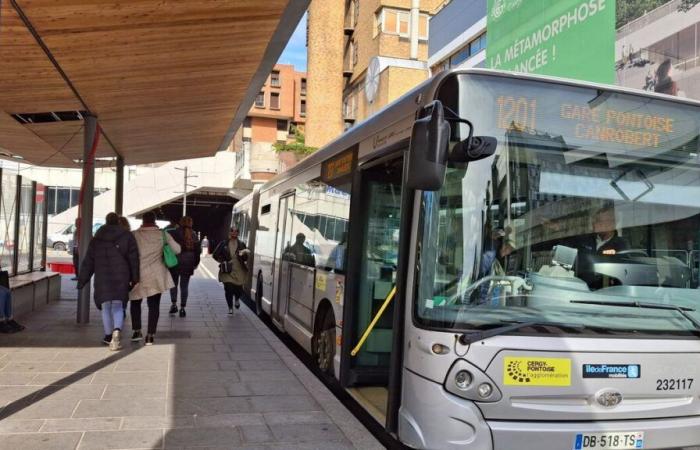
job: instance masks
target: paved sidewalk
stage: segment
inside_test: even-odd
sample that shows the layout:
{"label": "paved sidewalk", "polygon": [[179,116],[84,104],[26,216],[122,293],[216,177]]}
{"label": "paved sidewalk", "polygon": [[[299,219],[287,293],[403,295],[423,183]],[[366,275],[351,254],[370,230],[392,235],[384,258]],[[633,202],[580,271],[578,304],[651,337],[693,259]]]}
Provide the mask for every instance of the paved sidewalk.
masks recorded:
{"label": "paved sidewalk", "polygon": [[[221,286],[213,280],[198,278],[192,280],[186,318],[169,317],[169,295],[163,295],[159,328],[154,346],[133,345],[127,341],[123,351],[113,352],[98,344],[102,334],[100,319],[94,307],[89,326],[75,325],[76,294],[69,279],[64,276],[63,299],[26,319],[27,331],[13,335],[0,335],[0,449],[115,449],[208,448],[231,449],[376,449],[383,448],[354,417],[244,305],[233,318],[228,316]],[[131,333],[128,317],[125,335]]]}

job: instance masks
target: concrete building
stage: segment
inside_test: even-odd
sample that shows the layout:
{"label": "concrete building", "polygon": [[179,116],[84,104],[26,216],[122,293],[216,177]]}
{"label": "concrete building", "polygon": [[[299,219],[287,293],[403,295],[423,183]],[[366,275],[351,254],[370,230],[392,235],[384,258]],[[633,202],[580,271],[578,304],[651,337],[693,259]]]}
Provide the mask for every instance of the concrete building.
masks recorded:
{"label": "concrete building", "polygon": [[287,142],[295,140],[295,130],[304,134],[306,118],[306,94],[307,86],[306,73],[295,71],[294,66],[278,64],[274,67],[257,96],[232,145],[232,150],[236,152],[235,173],[235,189],[252,189],[253,185],[265,182],[278,173],[285,170],[297,162],[293,155],[277,153],[272,146],[278,142]]}
{"label": "concrete building", "polygon": [[695,6],[687,11],[679,10],[682,0],[673,0],[622,26],[618,31],[615,50],[617,83],[627,87],[653,90],[657,71],[660,64],[668,59],[672,66],[671,78],[677,83],[678,95],[700,99],[700,24],[700,7]]}
{"label": "concrete building", "polygon": [[308,33],[309,113],[308,133],[310,145],[322,146],[341,133],[345,129],[377,112],[386,105],[399,97],[429,76],[426,63],[428,56],[429,18],[443,6],[444,0],[325,0],[312,2],[309,12]]}
{"label": "concrete building", "polygon": [[459,67],[481,67],[485,66],[487,37],[486,33],[487,19],[486,12],[487,4],[486,0],[453,0],[430,19],[429,49],[428,65],[432,75],[444,70]]}

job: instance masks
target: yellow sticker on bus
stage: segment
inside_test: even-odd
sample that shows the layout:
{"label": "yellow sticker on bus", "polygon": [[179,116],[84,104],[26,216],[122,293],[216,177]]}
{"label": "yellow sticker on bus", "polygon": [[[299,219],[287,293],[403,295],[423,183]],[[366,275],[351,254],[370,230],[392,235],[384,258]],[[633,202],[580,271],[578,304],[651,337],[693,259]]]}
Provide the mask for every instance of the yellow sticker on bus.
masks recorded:
{"label": "yellow sticker on bus", "polygon": [[571,360],[567,358],[514,357],[504,357],[504,384],[512,386],[542,386],[563,387],[571,385]]}

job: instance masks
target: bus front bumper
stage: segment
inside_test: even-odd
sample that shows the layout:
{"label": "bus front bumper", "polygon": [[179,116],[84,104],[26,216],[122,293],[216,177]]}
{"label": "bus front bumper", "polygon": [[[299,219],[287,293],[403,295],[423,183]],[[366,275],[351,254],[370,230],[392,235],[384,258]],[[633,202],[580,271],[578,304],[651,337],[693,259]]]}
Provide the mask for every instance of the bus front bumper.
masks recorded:
{"label": "bus front bumper", "polygon": [[576,438],[578,434],[626,432],[644,432],[643,449],[683,450],[700,450],[700,417],[684,417],[682,418],[609,421],[591,422],[529,422],[491,421],[487,422],[492,431],[494,450],[552,450],[575,449]]}

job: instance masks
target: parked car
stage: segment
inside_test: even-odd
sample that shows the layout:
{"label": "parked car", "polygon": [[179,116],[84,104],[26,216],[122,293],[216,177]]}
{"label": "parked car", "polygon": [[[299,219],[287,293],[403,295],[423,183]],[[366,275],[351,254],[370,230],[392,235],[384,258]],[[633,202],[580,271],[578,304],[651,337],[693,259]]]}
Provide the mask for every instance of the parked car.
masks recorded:
{"label": "parked car", "polygon": [[55,250],[60,251],[65,251],[69,248],[69,244],[72,239],[73,234],[75,225],[73,224],[67,226],[60,231],[47,236],[47,246]]}

